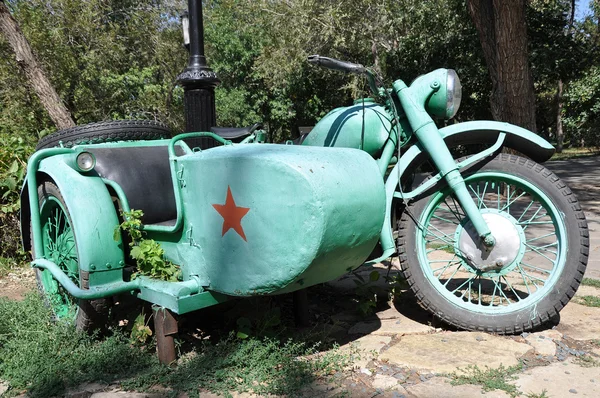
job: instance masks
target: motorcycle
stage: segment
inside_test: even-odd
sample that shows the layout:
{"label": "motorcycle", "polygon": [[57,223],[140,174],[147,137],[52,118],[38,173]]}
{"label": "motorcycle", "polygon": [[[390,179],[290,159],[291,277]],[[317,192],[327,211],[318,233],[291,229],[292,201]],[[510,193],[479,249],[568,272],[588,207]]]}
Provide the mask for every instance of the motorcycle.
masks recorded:
{"label": "motorcycle", "polygon": [[[586,269],[589,243],[586,220],[574,194],[559,178],[538,163],[548,160],[554,152],[552,145],[532,132],[510,124],[491,121],[465,122],[438,129],[433,118],[452,119],[461,104],[461,84],[455,71],[442,68],[421,76],[409,85],[397,79],[389,89],[381,87],[376,74],[369,68],[325,57],[311,55],[308,62],[332,69],[366,76],[375,97],[355,100],[354,105],[331,110],[298,145],[267,144],[260,126],[181,134],[169,139],[167,130],[151,122],[106,122],[79,127],[49,136],[30,160],[22,198],[22,232],[25,248],[31,249],[39,285],[57,317],[74,321],[82,330],[106,322],[106,309],[110,296],[131,291],[141,299],[180,314],[211,306],[230,298],[288,293],[334,279],[366,263],[371,265],[397,254],[403,274],[422,307],[460,329],[507,333],[530,330],[558,314],[575,293]],[[145,213],[138,231],[161,248],[160,256],[181,267],[179,277],[168,281],[144,274],[131,278],[134,237],[118,232],[133,208]],[[220,145],[208,149],[190,148],[185,139],[207,136]],[[470,148],[470,144],[486,144],[486,149],[467,152],[464,157],[455,160],[451,148]],[[505,147],[520,152],[524,157],[501,152]],[[430,170],[426,179],[418,179],[417,170]],[[377,244],[381,255],[371,258]]]}
{"label": "motorcycle", "polygon": [[[459,78],[453,69],[439,69],[419,77],[409,86],[397,79],[390,90],[380,87],[377,73],[360,65],[315,55],[308,58],[310,63],[327,68],[366,76],[375,98],[358,99],[352,106],[334,110],[324,117],[303,140],[304,145],[359,148],[373,156],[386,180],[386,216],[379,242],[383,254],[370,262],[377,262],[397,253],[403,274],[422,307],[446,322],[462,329],[506,333],[518,333],[535,327],[555,316],[574,295],[584,274],[588,260],[589,236],[585,216],[573,192],[553,173],[539,164],[549,159],[554,153],[554,147],[538,135],[517,126],[493,121],[476,121],[453,124],[438,130],[432,118],[449,120],[454,117],[460,106],[462,90]],[[418,185],[411,173],[430,160],[436,171]],[[488,144],[485,150],[467,153],[464,158],[454,159],[450,148],[469,148],[473,144]],[[524,156],[502,153],[505,148],[518,152]]]}

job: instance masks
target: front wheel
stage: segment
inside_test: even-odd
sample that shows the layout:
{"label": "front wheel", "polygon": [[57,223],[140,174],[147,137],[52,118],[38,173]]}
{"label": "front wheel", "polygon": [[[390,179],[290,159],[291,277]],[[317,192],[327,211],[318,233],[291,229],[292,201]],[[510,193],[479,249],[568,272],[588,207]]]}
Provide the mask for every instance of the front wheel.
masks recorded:
{"label": "front wheel", "polygon": [[574,194],[555,174],[537,163],[517,156],[501,154],[488,161],[483,161],[462,172],[466,185],[496,240],[496,244],[491,251],[482,246],[472,225],[448,187],[420,198],[406,206],[399,224],[400,264],[407,280],[422,306],[449,324],[468,330],[479,330],[498,333],[516,333],[529,330],[557,315],[575,293],[583,276],[587,263],[589,247],[588,230],[585,217]]}
{"label": "front wheel", "polygon": [[[89,274],[79,268],[79,255],[70,215],[58,187],[53,182],[44,182],[38,188],[40,208],[41,232],[43,252],[43,257],[56,263],[69,277],[75,284],[85,289],[89,288]],[[88,332],[105,327],[109,311],[109,299],[79,300],[71,296],[59,283],[48,270],[35,269],[39,289],[45,301],[52,311],[55,319],[75,325],[78,330]]]}

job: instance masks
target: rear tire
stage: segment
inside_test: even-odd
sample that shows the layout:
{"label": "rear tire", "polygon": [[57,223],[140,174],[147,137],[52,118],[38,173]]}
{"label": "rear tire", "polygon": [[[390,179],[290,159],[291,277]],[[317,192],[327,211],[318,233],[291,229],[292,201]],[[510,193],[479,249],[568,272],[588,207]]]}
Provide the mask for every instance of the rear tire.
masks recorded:
{"label": "rear tire", "polygon": [[60,146],[68,148],[78,145],[123,141],[152,140],[170,138],[172,134],[168,127],[158,122],[145,120],[124,120],[122,121],[115,121],[92,123],[67,129],[60,130],[42,138],[36,146],[36,150],[56,147]]}
{"label": "rear tire", "polygon": [[[51,182],[43,182],[38,189],[43,251],[43,257],[54,261],[70,278],[77,285],[84,289],[89,289],[89,273],[79,269],[79,258],[77,250],[76,238],[72,229],[71,219],[63,198],[57,186]],[[88,332],[105,328],[107,323],[111,299],[79,300],[73,297],[54,279],[49,271],[41,269],[35,269],[38,288],[46,303],[51,309],[56,320],[74,324],[78,330]]]}
{"label": "rear tire", "polygon": [[496,238],[497,244],[491,252],[479,251],[468,238],[474,231],[448,186],[441,186],[440,190],[428,193],[406,206],[399,223],[398,247],[401,267],[409,285],[423,307],[447,323],[466,330],[478,330],[506,334],[530,330],[555,317],[574,295],[583,277],[588,258],[589,238],[585,217],[574,194],[555,174],[533,161],[513,155],[501,154],[494,158],[480,162],[462,173],[469,190]]}

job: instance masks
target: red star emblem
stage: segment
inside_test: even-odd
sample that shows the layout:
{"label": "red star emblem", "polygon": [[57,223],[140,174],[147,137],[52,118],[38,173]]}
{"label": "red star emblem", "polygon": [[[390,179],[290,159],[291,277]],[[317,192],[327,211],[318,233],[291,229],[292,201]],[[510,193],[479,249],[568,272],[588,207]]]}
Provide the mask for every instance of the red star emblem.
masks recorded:
{"label": "red star emblem", "polygon": [[230,229],[234,229],[246,242],[247,240],[244,231],[241,225],[242,218],[249,212],[250,208],[241,207],[237,206],[233,198],[230,187],[228,185],[226,200],[225,204],[214,204],[212,205],[219,214],[223,217],[222,236]]}

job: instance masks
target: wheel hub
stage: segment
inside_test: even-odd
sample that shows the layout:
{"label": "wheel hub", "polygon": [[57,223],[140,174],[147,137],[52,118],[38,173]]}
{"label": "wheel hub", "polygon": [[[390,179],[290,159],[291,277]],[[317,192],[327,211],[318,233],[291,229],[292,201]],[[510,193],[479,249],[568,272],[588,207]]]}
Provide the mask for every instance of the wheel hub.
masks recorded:
{"label": "wheel hub", "polygon": [[524,231],[518,224],[517,220],[507,213],[492,209],[483,209],[482,215],[496,241],[495,245],[491,248],[486,247],[478,235],[471,221],[466,221],[459,225],[456,232],[455,248],[469,269],[473,272],[484,275],[491,276],[503,275],[512,270],[522,257],[525,250],[524,246],[525,238]]}

